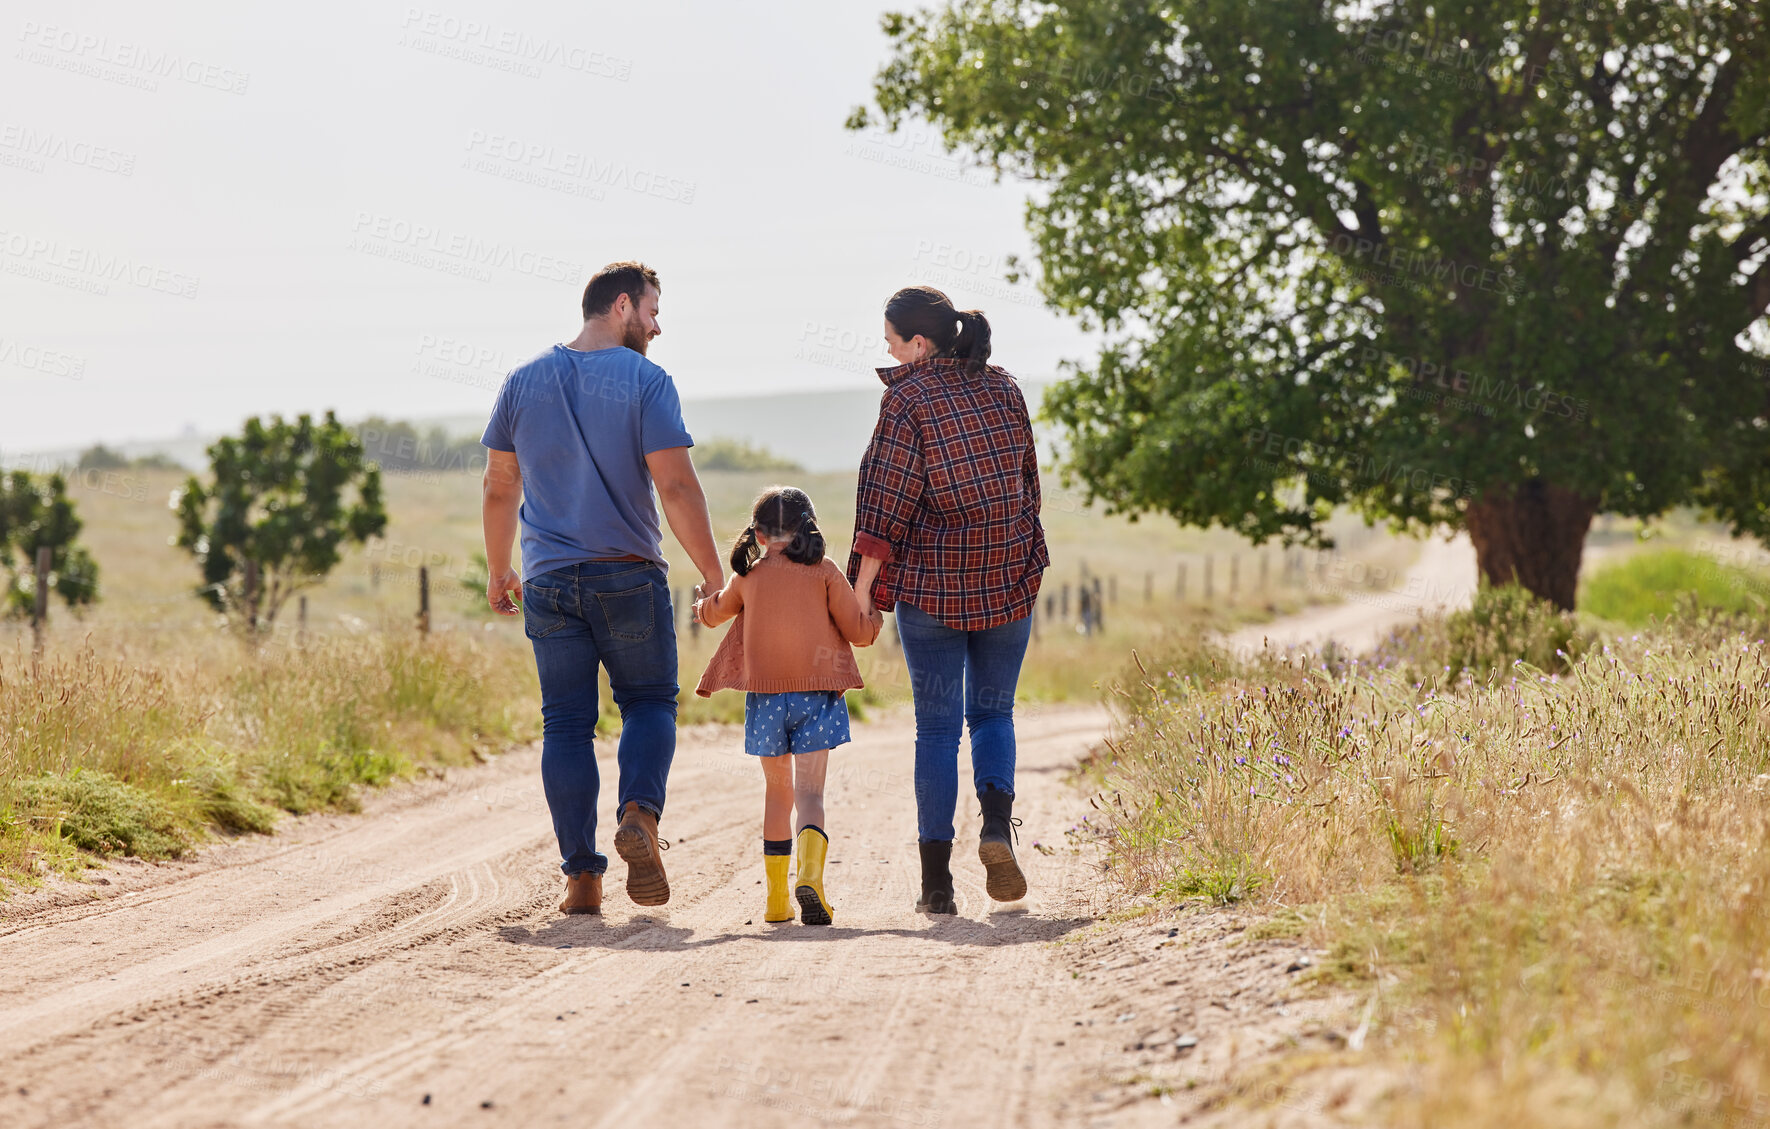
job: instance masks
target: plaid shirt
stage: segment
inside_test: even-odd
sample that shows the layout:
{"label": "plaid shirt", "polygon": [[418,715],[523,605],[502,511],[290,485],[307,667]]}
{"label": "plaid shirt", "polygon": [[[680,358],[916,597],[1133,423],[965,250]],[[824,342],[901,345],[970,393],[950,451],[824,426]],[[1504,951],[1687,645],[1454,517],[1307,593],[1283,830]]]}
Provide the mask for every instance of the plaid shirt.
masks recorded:
{"label": "plaid shirt", "polygon": [[1042,573],[1050,561],[1040,520],[1041,499],[1035,443],[1025,399],[1011,375],[993,366],[976,375],[967,375],[962,360],[935,358],[878,372],[886,387],[876,428],[860,469],[855,522],[856,538],[848,569],[851,584],[857,578],[862,555],[887,562],[871,592],[876,607],[889,611],[901,599],[956,630],[979,630],[1023,618],[1035,609]]}

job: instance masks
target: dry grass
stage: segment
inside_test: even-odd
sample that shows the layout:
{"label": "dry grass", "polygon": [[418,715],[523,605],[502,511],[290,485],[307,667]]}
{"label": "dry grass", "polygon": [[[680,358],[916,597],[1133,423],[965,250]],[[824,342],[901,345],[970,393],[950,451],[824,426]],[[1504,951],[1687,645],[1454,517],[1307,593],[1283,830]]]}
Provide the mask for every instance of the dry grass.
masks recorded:
{"label": "dry grass", "polygon": [[1770,1097],[1770,656],[1757,635],[1665,628],[1652,637],[1612,641],[1555,679],[1529,668],[1445,688],[1414,681],[1397,669],[1328,670],[1302,662],[1232,670],[1223,658],[1190,649],[1132,679],[1112,764],[1103,768],[1121,877],[1135,889],[1181,897],[1246,898],[1293,915],[1331,955],[1321,974],[1368,986],[1379,1025],[1367,1051],[1414,1080],[1381,1110],[1386,1123],[1455,1126],[1709,1125],[1763,1114]]}
{"label": "dry grass", "polygon": [[379,784],[426,764],[460,763],[475,753],[531,737],[538,728],[538,699],[526,653],[465,633],[422,640],[413,634],[376,631],[295,640],[277,636],[253,646],[219,629],[154,632],[127,627],[50,647],[39,665],[21,645],[0,657],[0,877],[24,877],[83,865],[75,849],[156,857],[177,856],[211,831],[265,831],[280,813],[353,806],[357,786]]}

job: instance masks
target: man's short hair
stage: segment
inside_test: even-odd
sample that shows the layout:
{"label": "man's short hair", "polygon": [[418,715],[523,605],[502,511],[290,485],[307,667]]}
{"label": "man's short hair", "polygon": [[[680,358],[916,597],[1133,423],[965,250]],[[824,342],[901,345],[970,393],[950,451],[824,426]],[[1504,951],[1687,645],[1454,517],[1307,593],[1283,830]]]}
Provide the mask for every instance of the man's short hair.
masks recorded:
{"label": "man's short hair", "polygon": [[609,264],[596,273],[587,284],[582,301],[582,312],[586,320],[607,315],[621,294],[627,294],[636,307],[640,304],[648,286],[661,289],[656,272],[642,263],[635,261],[624,261]]}

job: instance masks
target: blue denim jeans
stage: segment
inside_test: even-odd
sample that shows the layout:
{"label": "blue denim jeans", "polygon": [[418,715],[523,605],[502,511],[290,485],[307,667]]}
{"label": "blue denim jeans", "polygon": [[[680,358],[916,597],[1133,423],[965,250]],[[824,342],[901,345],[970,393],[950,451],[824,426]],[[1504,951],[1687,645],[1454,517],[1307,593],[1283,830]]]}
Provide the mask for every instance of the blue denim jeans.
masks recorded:
{"label": "blue denim jeans", "polygon": [[674,617],[664,571],[655,564],[636,562],[585,562],[543,574],[523,583],[523,612],[526,632],[534,648],[541,687],[544,728],[542,766],[543,784],[566,874],[605,872],[608,859],[594,847],[599,781],[593,737],[599,716],[599,667],[606,667],[623,723],[618,746],[617,818],[630,802],[661,816],[664,805],[667,777],[675,752],[678,674]]}
{"label": "blue denim jeans", "polygon": [[900,602],[896,606],[897,629],[911,680],[917,729],[914,773],[918,814],[918,835],[922,841],[952,841],[958,785],[957,758],[962,726],[969,726],[974,783],[977,791],[989,786],[1013,794],[1016,751],[1012,714],[1018,679],[1030,635],[1031,615],[989,629],[966,631],[950,628],[916,607]]}

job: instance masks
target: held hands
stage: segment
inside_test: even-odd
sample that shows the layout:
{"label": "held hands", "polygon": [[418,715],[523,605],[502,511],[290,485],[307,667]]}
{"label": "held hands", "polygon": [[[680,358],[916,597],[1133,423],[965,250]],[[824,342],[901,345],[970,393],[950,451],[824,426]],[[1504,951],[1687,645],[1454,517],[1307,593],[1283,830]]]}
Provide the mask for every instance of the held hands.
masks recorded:
{"label": "held hands", "polygon": [[507,568],[489,577],[487,595],[489,605],[494,612],[500,615],[511,616],[519,614],[522,595],[522,584],[519,574],[513,569]]}
{"label": "held hands", "polygon": [[693,588],[693,598],[692,617],[696,623],[706,627],[712,627],[707,618],[723,591],[723,583],[716,584],[713,580],[707,579]]}
{"label": "held hands", "polygon": [[883,626],[883,613],[877,609],[871,597],[871,593],[870,588],[855,591],[856,599],[862,616],[871,626],[871,637],[865,645],[869,646],[876,642]]}

